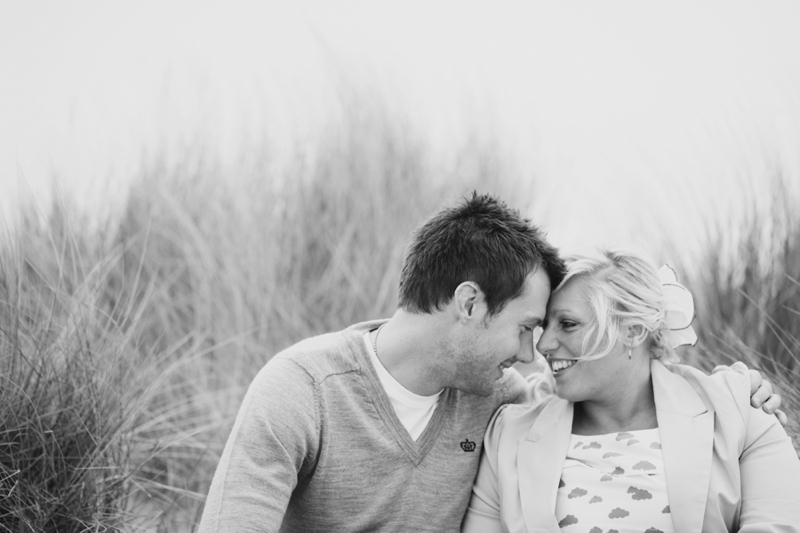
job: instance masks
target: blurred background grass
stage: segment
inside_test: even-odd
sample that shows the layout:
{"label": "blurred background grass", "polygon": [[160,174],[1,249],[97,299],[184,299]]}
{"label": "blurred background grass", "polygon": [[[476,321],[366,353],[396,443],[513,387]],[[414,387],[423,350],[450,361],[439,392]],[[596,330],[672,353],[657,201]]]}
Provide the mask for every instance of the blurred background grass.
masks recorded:
{"label": "blurred background grass", "polygon": [[742,361],[752,368],[758,369],[775,385],[782,396],[790,420],[786,428],[792,438],[796,449],[800,451],[800,385],[800,259],[800,213],[797,209],[797,199],[787,190],[785,178],[777,172],[760,180],[767,193],[751,198],[766,198],[766,206],[754,201],[739,217],[716,220],[706,228],[706,247],[696,258],[681,257],[679,270],[688,276],[687,284],[696,297],[697,313],[694,325],[699,337],[698,345],[685,353],[685,360],[709,371],[714,365]]}
{"label": "blurred background grass", "polygon": [[[434,164],[409,132],[384,120],[385,114],[352,114],[349,126],[328,136],[313,160],[301,159],[281,173],[270,173],[258,161],[230,177],[199,151],[172,165],[154,160],[133,183],[122,211],[99,224],[70,206],[68,198],[58,195],[46,214],[29,205],[0,252],[0,424],[0,531],[79,531],[130,530],[189,531],[198,522],[206,492],[240,402],[255,373],[276,352],[302,338],[393,312],[404,245],[412,229],[445,202],[478,187],[510,198],[512,191],[523,192],[487,147],[465,146],[458,168],[445,169]],[[447,172],[458,172],[460,189],[452,190]]]}
{"label": "blurred background grass", "polygon": [[[536,177],[519,175],[491,145],[465,144],[454,166],[435,159],[421,141],[380,112],[352,113],[343,129],[330,130],[313,156],[299,154],[293,163],[275,172],[265,156],[233,170],[216,164],[213,157],[199,150],[178,159],[152,159],[132,185],[122,210],[101,223],[86,218],[59,194],[46,214],[28,206],[0,252],[0,527],[4,531],[191,531],[199,520],[207,489],[242,398],[254,374],[274,353],[304,337],[344,327],[356,321],[391,315],[404,248],[411,230],[444,203],[475,189],[500,195],[513,205],[533,205],[532,216],[548,199],[536,196]],[[797,382],[800,344],[800,217],[780,175],[764,177],[773,194],[767,218],[759,205],[735,219],[709,224],[702,253],[683,258],[678,270],[697,296],[699,345],[685,357],[702,368],[739,359],[760,370],[778,387],[791,420],[788,430],[798,444],[800,404]]]}

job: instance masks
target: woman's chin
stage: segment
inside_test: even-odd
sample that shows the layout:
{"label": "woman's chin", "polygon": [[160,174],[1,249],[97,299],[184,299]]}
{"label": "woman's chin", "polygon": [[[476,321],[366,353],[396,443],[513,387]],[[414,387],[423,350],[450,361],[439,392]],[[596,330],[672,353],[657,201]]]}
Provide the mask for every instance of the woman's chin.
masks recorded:
{"label": "woman's chin", "polygon": [[583,395],[568,383],[560,382],[556,379],[555,388],[555,394],[560,398],[572,402],[576,402],[581,401],[584,399]]}

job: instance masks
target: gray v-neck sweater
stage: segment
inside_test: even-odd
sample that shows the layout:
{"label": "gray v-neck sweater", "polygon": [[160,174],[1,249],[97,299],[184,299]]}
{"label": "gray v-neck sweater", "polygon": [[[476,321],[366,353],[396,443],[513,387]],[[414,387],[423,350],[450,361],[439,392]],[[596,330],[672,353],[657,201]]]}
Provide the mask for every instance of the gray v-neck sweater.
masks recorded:
{"label": "gray v-neck sweater", "polygon": [[362,336],[381,322],[369,322],[300,342],[273,357],[258,374],[247,393],[213,479],[199,532],[281,531],[286,532],[401,531],[457,531],[467,507],[479,461],[486,425],[498,406],[510,399],[509,386],[503,381],[491,397],[481,397],[445,388],[430,423],[415,443],[397,417],[371,363]]}

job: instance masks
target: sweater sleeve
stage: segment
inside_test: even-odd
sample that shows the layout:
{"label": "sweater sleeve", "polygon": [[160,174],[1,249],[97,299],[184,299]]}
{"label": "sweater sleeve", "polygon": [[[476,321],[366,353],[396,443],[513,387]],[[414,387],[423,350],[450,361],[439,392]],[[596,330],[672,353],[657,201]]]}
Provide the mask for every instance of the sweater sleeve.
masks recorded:
{"label": "sweater sleeve", "polygon": [[800,461],[790,439],[776,417],[750,406],[750,381],[745,369],[738,373],[730,370],[723,373],[726,383],[733,394],[745,425],[745,434],[742,452],[739,459],[742,495],[739,532],[800,532]]}
{"label": "sweater sleeve", "polygon": [[308,461],[314,461],[318,446],[318,413],[314,382],[304,370],[288,358],[276,356],[259,373],[248,390],[212,481],[198,533],[269,531],[279,531],[291,495],[298,483],[298,476]]}

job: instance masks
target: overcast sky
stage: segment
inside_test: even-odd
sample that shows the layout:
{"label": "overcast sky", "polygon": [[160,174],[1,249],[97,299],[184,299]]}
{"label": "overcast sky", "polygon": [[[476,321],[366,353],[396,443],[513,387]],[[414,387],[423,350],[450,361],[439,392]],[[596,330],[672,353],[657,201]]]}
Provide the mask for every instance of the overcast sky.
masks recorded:
{"label": "overcast sky", "polygon": [[200,139],[217,149],[220,159],[237,157],[266,134],[279,150],[315,136],[335,111],[342,83],[382,94],[393,111],[404,117],[433,150],[447,154],[477,132],[496,141],[524,175],[536,176],[541,184],[533,204],[558,244],[569,247],[597,242],[648,244],[644,234],[658,227],[673,234],[696,232],[704,217],[766,189],[762,182],[776,167],[796,183],[800,182],[800,2],[380,2],[376,1],[192,2],[0,2],[0,207],[6,217],[18,202],[20,185],[43,198],[49,179],[79,198],[87,210],[124,187],[144,158],[163,151],[176,153]]}

